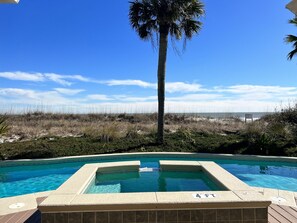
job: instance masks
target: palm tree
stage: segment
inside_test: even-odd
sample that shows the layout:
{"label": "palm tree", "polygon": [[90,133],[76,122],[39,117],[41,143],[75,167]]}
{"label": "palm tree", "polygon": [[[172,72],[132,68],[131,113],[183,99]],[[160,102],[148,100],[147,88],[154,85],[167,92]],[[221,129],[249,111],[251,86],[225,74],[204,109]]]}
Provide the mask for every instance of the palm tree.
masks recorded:
{"label": "palm tree", "polygon": [[[292,58],[296,55],[297,51],[297,36],[291,35],[287,35],[287,37],[285,39],[286,42],[289,43],[293,43],[293,45],[294,49],[287,55],[288,60],[292,60]],[[297,26],[297,17],[296,17],[293,19],[289,20],[289,23],[294,25]]]}
{"label": "palm tree", "polygon": [[204,5],[198,0],[135,0],[130,3],[130,8],[129,17],[132,28],[135,29],[140,38],[146,40],[153,40],[155,34],[159,40],[159,49],[158,70],[157,74],[158,78],[158,125],[157,142],[162,144],[164,139],[164,114],[165,92],[165,80],[166,64],[168,40],[169,34],[173,39],[180,40],[184,35],[184,40],[191,39],[193,35],[199,32],[203,24],[198,19],[204,15]]}

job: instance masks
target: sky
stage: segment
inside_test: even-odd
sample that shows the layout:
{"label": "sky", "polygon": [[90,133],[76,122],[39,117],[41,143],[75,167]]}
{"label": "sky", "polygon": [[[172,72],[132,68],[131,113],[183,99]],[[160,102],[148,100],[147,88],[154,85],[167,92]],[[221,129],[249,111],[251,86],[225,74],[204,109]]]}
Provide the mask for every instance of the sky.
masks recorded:
{"label": "sky", "polygon": [[[157,112],[157,71],[158,51],[150,42],[141,40],[130,26],[128,17],[129,9],[129,2],[125,0],[100,1],[96,0],[74,0],[70,1],[52,0],[20,0],[19,4],[0,4],[0,112],[28,112],[36,110],[55,112],[88,113],[97,112]],[[285,35],[297,33],[297,29],[287,22],[295,16],[284,7],[290,1],[280,1],[254,0],[204,0],[206,15],[201,19],[203,27],[200,33],[187,42],[187,49],[182,51],[182,42],[169,43],[166,71],[166,112],[270,112],[294,104],[297,94],[297,57],[290,62],[285,58],[292,47],[284,42]],[[173,46],[179,50],[178,54]]]}

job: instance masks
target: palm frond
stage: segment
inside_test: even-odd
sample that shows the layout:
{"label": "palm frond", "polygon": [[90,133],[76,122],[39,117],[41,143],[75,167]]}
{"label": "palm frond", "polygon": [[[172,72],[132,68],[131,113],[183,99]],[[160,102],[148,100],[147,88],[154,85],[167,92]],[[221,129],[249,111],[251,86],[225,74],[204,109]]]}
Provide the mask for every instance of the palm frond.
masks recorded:
{"label": "palm frond", "polygon": [[191,39],[193,35],[199,32],[202,27],[202,23],[201,22],[189,19],[187,19],[182,22],[181,26],[184,32],[185,36],[185,38],[190,39]]}
{"label": "palm frond", "polygon": [[[285,38],[285,42],[288,43],[293,43],[293,45],[294,49],[290,52],[288,53],[287,58],[288,60],[292,60],[292,59],[296,54],[297,56],[297,36],[293,35],[287,35]],[[289,23],[297,26],[297,17],[296,17],[293,19],[289,20]]]}
{"label": "palm frond", "polygon": [[143,6],[143,4],[138,1],[134,1],[136,2],[130,2],[130,8],[129,15],[130,23],[132,27],[132,28],[137,29],[139,26],[139,20],[140,14],[142,10]]}
{"label": "palm frond", "polygon": [[205,13],[204,8],[204,4],[201,2],[194,0],[190,0],[185,7],[185,9],[184,11],[186,16],[194,18],[198,18],[204,15]]}
{"label": "palm frond", "polygon": [[133,29],[135,29],[141,39],[147,40],[152,38],[152,33],[157,30],[156,18],[155,20],[154,17],[154,13],[151,9],[152,7],[149,1],[142,0],[137,0],[133,2],[130,2],[130,8],[129,15],[130,23]]}
{"label": "palm frond", "polygon": [[176,39],[179,40],[182,38],[182,33],[180,28],[178,24],[176,23],[172,23],[169,29],[170,35]]}
{"label": "palm frond", "polygon": [[296,42],[297,40],[297,36],[291,35],[287,35],[285,39],[286,42],[289,43]]}
{"label": "palm frond", "polygon": [[293,19],[289,20],[289,23],[297,26],[297,17],[296,17]]}
{"label": "palm frond", "polygon": [[172,49],[175,54],[180,57],[182,56],[180,55],[182,55],[180,50],[179,49],[176,44],[176,38],[172,36],[170,36],[171,44]]}
{"label": "palm frond", "polygon": [[289,53],[287,56],[288,61],[289,60],[292,60],[293,57],[297,55],[297,48],[296,48],[290,52]]}
{"label": "palm frond", "polygon": [[203,16],[205,15],[204,6],[200,1],[194,0],[180,0],[184,3],[181,11],[181,15],[179,19],[180,23],[180,29],[184,34],[183,52],[186,49],[187,41],[188,40],[192,38],[195,34],[198,34],[202,27],[202,22],[198,20]]}
{"label": "palm frond", "polygon": [[132,28],[135,29],[138,34],[142,39],[146,40],[152,38],[153,33],[163,33],[168,34],[176,40],[180,40],[184,36],[185,39],[191,39],[193,35],[199,32],[202,26],[202,22],[198,20],[205,14],[204,9],[204,5],[198,0],[136,0],[131,2],[130,3],[130,8],[129,17]]}

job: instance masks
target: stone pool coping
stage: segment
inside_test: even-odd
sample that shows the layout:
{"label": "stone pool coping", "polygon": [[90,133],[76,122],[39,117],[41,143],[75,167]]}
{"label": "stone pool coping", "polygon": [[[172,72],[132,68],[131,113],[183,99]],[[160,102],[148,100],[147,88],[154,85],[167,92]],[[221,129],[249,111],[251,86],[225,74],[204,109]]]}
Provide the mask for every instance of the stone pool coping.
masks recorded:
{"label": "stone pool coping", "polygon": [[[38,206],[37,205],[36,199],[39,198],[43,197],[47,197],[55,191],[45,191],[47,192],[42,192],[29,194],[10,197],[2,198],[0,198],[0,216],[6,215],[9,214],[16,213],[28,210],[34,209]],[[251,187],[253,190],[263,194],[266,198],[271,200],[273,204],[289,206],[297,208],[297,203],[296,205],[295,198],[297,201],[297,192],[282,190],[266,188],[256,187]],[[9,206],[15,203],[25,203],[25,206],[19,209],[9,209]],[[272,201],[272,197],[276,197],[279,196],[286,199],[286,201],[280,202],[273,200]]]}
{"label": "stone pool coping", "polygon": [[[0,216],[10,214],[16,213],[24,211],[31,210],[37,208],[37,199],[47,197],[54,191],[46,191],[44,192],[35,193],[29,194],[16,196],[12,197],[2,198],[0,200]],[[9,208],[9,206],[17,203],[22,203],[25,205],[24,206],[19,208],[13,209]]]}
{"label": "stone pool coping", "polygon": [[123,158],[127,158],[131,157],[138,158],[143,157],[143,156],[152,158],[154,157],[165,156],[165,155],[171,158],[176,158],[174,157],[183,158],[202,158],[225,159],[230,160],[253,161],[259,161],[276,162],[280,162],[297,163],[297,157],[270,156],[249,155],[227,154],[200,153],[173,152],[144,152],[142,153],[123,153],[103,154],[95,155],[73,156],[64,157],[41,159],[28,159],[12,160],[8,160],[0,161],[0,166],[13,166],[26,165],[59,164],[62,160],[64,163],[69,162],[90,161],[94,160],[103,161],[109,159]]}
{"label": "stone pool coping", "polygon": [[[272,202],[264,196],[260,192],[256,191],[222,168],[213,162],[201,161],[160,161],[160,168],[170,169],[174,168],[183,170],[186,168],[196,169],[201,169],[206,172],[212,177],[230,191],[214,191],[170,192],[127,193],[109,194],[82,194],[86,189],[95,176],[97,171],[110,171],[109,168],[113,168],[112,171],[119,168],[123,171],[128,170],[138,169],[140,165],[140,161],[129,161],[125,162],[104,163],[94,164],[86,164],[62,185],[57,190],[52,192],[38,207],[42,213],[83,211],[81,212],[94,211],[113,211],[117,210],[126,211],[134,210],[185,209],[193,209],[197,208],[204,209],[214,208],[218,209],[231,208],[267,208]],[[210,198],[198,198],[193,196],[197,194],[214,194],[217,196]]]}

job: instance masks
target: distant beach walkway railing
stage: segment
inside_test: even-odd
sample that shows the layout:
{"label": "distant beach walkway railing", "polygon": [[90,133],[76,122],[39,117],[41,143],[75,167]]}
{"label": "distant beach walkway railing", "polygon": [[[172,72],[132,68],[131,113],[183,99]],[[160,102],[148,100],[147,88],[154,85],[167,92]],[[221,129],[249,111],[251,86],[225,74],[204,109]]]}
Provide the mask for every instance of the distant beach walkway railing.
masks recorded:
{"label": "distant beach walkway railing", "polygon": [[251,120],[253,123],[253,114],[249,113],[250,114],[245,114],[245,122],[246,124],[247,120]]}

